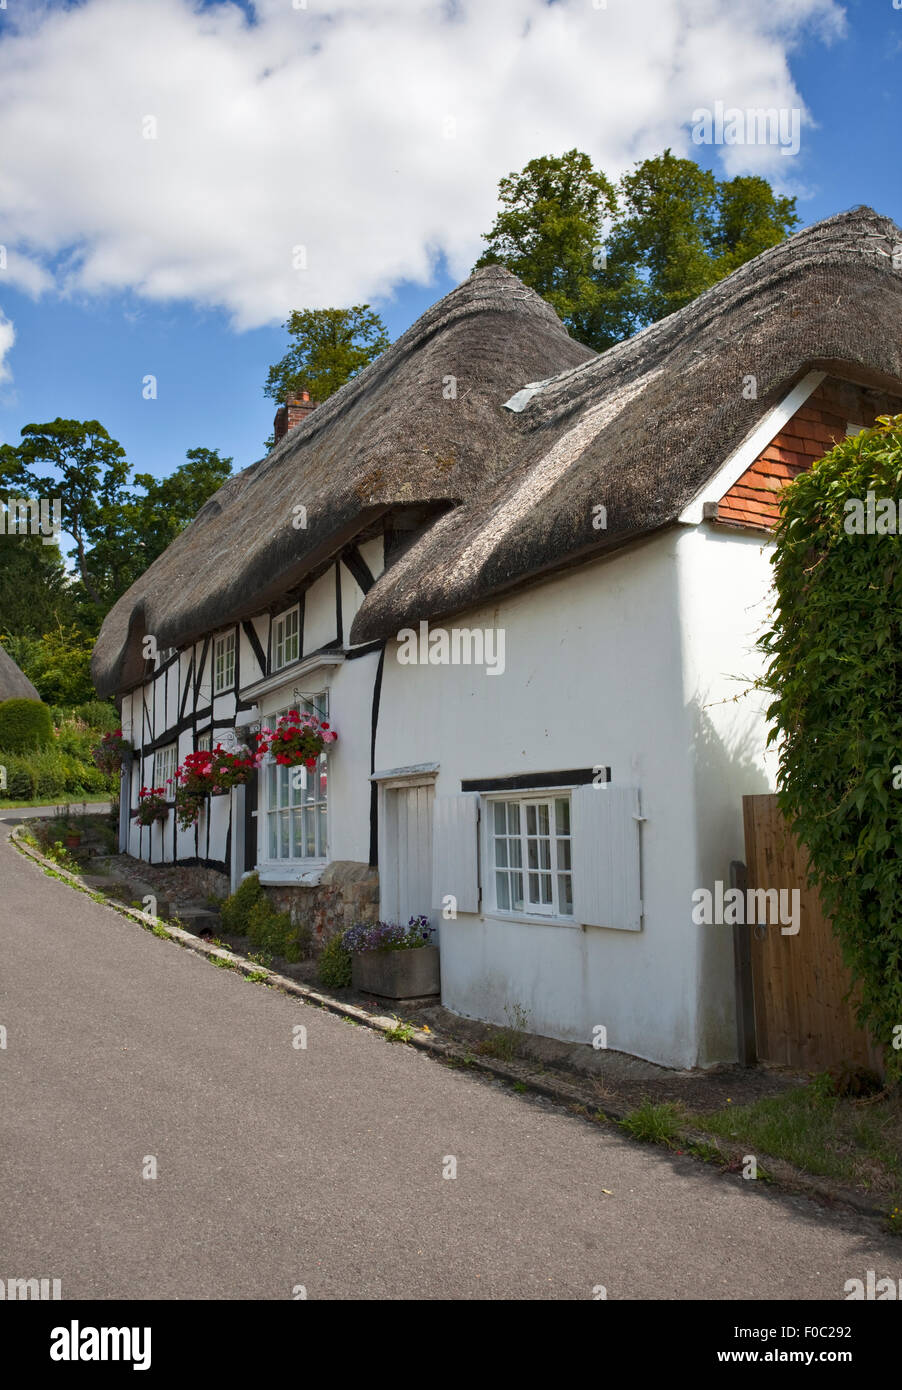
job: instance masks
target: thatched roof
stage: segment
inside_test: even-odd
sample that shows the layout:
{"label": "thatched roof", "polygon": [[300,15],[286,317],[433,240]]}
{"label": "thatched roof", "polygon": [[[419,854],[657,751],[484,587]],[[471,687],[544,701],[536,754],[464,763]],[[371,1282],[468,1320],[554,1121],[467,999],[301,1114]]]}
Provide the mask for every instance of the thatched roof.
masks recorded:
{"label": "thatched roof", "polygon": [[40,699],[38,691],[0,644],[0,701],[16,698],[22,698],[36,701]]}
{"label": "thatched roof", "polygon": [[[673,523],[730,454],[806,372],[817,367],[850,380],[902,394],[902,274],[892,268],[893,248],[902,245],[902,231],[868,208],[858,208],[812,226],[752,260],[683,309],[541,387],[510,413],[520,439],[503,478],[488,476],[477,494],[441,518],[375,583],[356,618],[350,636],[355,643],[386,636],[415,621],[449,616],[542,574],[611,549]],[[594,507],[607,507],[607,529],[593,529]],[[757,379],[757,399],[745,399],[742,384],[750,374]]]}
{"label": "thatched roof", "polygon": [[[378,359],[313,412],[263,459],[226,482],[194,520],[115,605],[104,622],[92,659],[93,678],[102,696],[122,690],[142,680],[141,637],[153,633],[159,646],[181,645],[221,625],[257,613],[305,579],[376,518],[395,509],[417,505],[440,510],[482,494],[512,466],[520,434],[502,403],[525,381],[551,376],[595,355],[569,337],[551,307],[502,267],[481,268],[427,312]],[[307,507],[306,529],[294,528],[297,506]]]}

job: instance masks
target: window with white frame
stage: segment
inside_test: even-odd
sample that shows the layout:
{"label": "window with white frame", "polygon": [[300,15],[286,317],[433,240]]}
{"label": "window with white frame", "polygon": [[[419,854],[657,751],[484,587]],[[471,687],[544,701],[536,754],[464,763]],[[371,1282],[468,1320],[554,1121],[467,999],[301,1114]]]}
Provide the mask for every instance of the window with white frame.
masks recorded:
{"label": "window with white frame", "polygon": [[233,631],[216,638],[214,642],[214,694],[218,694],[231,689],[234,685],[235,673],[236,633]]}
{"label": "window with white frame", "polygon": [[174,778],[177,765],[177,744],[173,743],[156,750],[154,760],[154,786],[163,788],[165,794],[170,797],[174,794],[174,788],[166,784]]}
{"label": "window with white frame", "polygon": [[212,742],[211,731],[207,730],[208,731],[198,734],[196,747],[198,751],[211,751]]}
{"label": "window with white frame", "polygon": [[296,606],[274,619],[272,626],[272,669],[276,671],[298,659],[300,648],[299,607]]}
{"label": "window with white frame", "polygon": [[570,811],[570,796],[553,795],[544,797],[531,796],[514,799],[495,799],[488,802],[489,836],[494,902],[497,911],[548,917],[573,917]]}
{"label": "window with white frame", "polygon": [[[327,856],[327,802],[328,780],[326,752],[318,758],[315,768],[279,766],[269,754],[261,770],[265,801],[265,830],[264,853],[268,860],[325,860]],[[274,729],[279,718],[292,710],[309,713],[328,721],[328,691],[296,698],[291,704],[268,715],[263,722]]]}

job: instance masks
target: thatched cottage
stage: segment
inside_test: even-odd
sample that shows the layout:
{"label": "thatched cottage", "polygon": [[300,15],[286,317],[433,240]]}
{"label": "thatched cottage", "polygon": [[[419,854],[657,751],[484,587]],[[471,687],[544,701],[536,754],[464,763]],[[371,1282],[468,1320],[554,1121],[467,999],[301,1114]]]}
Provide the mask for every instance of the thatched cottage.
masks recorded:
{"label": "thatched cottage", "polygon": [[[122,844],[145,858],[207,865],[236,881],[250,869],[324,933],[370,911],[394,919],[429,911],[440,926],[443,1002],[463,1014],[504,1023],[506,1006],[520,1004],[536,1032],[587,1042],[600,1025],[610,1046],[673,1065],[703,1065],[736,1057],[731,933],[692,923],[692,892],[728,878],[730,860],[743,858],[741,795],[773,788],[762,699],[737,696],[761,670],[753,643],[767,616],[770,538],[778,489],[844,435],[902,407],[899,228],[865,208],[812,226],[747,264],[684,309],[598,356],[572,341],[548,305],[500,267],[481,269],[418,320],[384,355],[322,406],[292,405],[276,421],[286,431],[269,456],[230,480],[112,610],[98,639],[93,667],[98,690],[121,701],[123,728],[139,752],[124,782]],[[249,786],[211,800],[196,828],[138,827],[129,816],[142,783],[159,783],[196,746],[246,732],[291,707],[327,712],[340,737],[302,792],[266,763]]]}

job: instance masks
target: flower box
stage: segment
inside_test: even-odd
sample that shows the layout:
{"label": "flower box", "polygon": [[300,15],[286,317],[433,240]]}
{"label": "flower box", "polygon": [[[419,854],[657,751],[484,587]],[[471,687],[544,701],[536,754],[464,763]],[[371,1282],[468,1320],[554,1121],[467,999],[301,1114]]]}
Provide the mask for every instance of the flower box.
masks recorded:
{"label": "flower box", "polygon": [[393,999],[406,999],[440,994],[439,946],[427,945],[412,949],[383,951],[375,950],[352,954],[352,985],[355,989]]}

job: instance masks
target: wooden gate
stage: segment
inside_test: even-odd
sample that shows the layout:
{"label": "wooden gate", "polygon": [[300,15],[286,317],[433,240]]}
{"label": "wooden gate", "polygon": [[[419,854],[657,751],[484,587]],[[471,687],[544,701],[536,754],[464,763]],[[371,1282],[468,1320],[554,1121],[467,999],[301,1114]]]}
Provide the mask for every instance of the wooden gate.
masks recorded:
{"label": "wooden gate", "polygon": [[779,923],[749,927],[758,1058],[813,1071],[843,1064],[865,1066],[882,1073],[879,1052],[855,1022],[854,1005],[849,999],[850,977],[829,920],[824,916],[818,894],[807,885],[808,857],[786,826],[775,795],[743,796],[747,875],[749,888],[800,890],[800,929],[796,935],[783,935]]}

